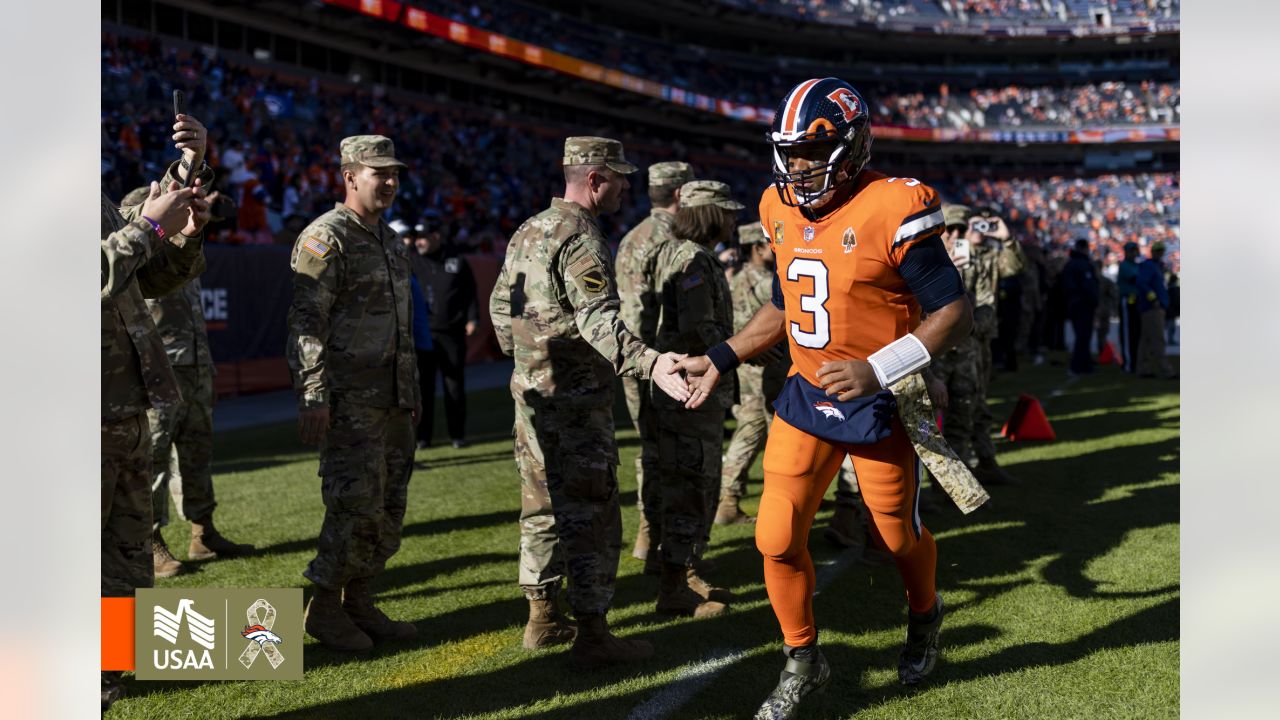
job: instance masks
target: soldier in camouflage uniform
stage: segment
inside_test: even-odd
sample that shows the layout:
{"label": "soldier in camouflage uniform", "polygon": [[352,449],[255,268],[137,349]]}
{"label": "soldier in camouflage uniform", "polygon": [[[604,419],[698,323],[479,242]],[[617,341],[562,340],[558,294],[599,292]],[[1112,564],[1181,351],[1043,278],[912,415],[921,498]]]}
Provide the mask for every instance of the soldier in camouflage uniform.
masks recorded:
{"label": "soldier in camouflage uniform", "polygon": [[1021,273],[1024,262],[1020,246],[999,218],[988,219],[995,225],[994,231],[985,235],[972,230],[973,211],[964,205],[944,205],[944,216],[947,228],[943,239],[951,250],[962,235],[969,245],[969,259],[957,263],[966,288],[974,304],[974,321],[972,335],[935,361],[932,374],[947,385],[949,399],[944,424],[944,435],[959,457],[968,460],[971,449],[978,461],[975,473],[988,484],[1010,483],[1016,480],[998,465],[990,435],[992,416],[987,401],[987,390],[991,375],[991,342],[997,330],[996,295],[998,279]]}
{"label": "soldier in camouflage uniform", "polygon": [[[719,500],[714,523],[722,525],[752,523],[756,520],[740,509],[739,504],[746,491],[747,476],[758,454],[763,448],[772,415],[771,404],[774,396],[765,394],[765,374],[771,375],[771,389],[775,392],[785,378],[790,362],[785,343],[780,343],[775,356],[763,363],[748,363],[738,367],[739,403],[732,409],[736,427],[724,457]],[[739,226],[738,237],[745,261],[740,271],[729,284],[733,302],[734,332],[740,331],[763,304],[771,301],[774,276],[774,256],[763,228],[757,221]]]}
{"label": "soldier in camouflage uniform", "polygon": [[[588,667],[643,659],[652,655],[653,647],[645,641],[622,639],[609,632],[605,617],[613,597],[622,533],[616,472],[618,461],[612,412],[615,374],[650,379],[678,399],[688,398],[682,377],[670,374],[676,355],[662,355],[642,343],[622,322],[610,254],[595,218],[598,214],[617,212],[634,166],[625,160],[621,143],[602,137],[571,137],[566,140],[563,161],[566,183],[565,198],[553,198],[550,208],[525,221],[513,235],[490,301],[491,318],[501,349],[516,360],[510,386],[515,404],[515,456],[522,483],[519,582],[531,606],[524,637],[525,648],[544,647],[574,640],[572,656],[576,665]],[[575,627],[563,619],[557,607],[557,592],[567,574],[569,603],[578,621]]]}
{"label": "soldier in camouflage uniform", "polygon": [[[155,407],[171,407],[181,400],[162,342],[143,301],[147,297],[158,297],[173,291],[201,272],[204,266],[202,251],[203,229],[210,216],[202,188],[212,182],[212,172],[203,166],[197,176],[198,187],[178,189],[176,183],[187,172],[174,162],[162,182],[168,192],[161,194],[159,183],[152,186],[145,201],[122,211],[103,193],[101,199],[100,261],[102,270],[100,288],[102,353],[101,434],[101,595],[105,597],[132,597],[137,588],[153,586],[153,572],[149,539],[152,535],[150,441],[146,410]],[[104,710],[124,694],[119,671],[102,672],[102,702]],[[194,118],[180,119],[176,126],[186,145],[198,145],[202,159],[205,130]]]}
{"label": "soldier in camouflage uniform", "polygon": [[[652,164],[648,170],[648,194],[652,208],[649,216],[624,236],[619,246],[615,262],[622,321],[644,343],[651,346],[655,343],[659,309],[655,280],[657,252],[673,238],[671,229],[678,203],[680,186],[693,179],[692,166],[683,162],[669,161]],[[640,520],[632,555],[638,559],[657,562],[658,529],[650,526],[643,509],[646,501],[660,503],[660,488],[656,483],[646,487],[644,480],[647,468],[649,477],[657,477],[658,453],[656,431],[648,415],[650,387],[636,377],[622,377],[622,382],[629,412],[642,444],[641,450],[636,459],[637,499]]]}
{"label": "soldier in camouflage uniform", "polygon": [[321,492],[326,508],[316,555],[303,574],[316,586],[306,613],[305,630],[331,650],[367,650],[377,640],[412,639],[417,631],[412,623],[393,621],[374,605],[370,584],[399,548],[415,445],[414,426],[422,411],[411,322],[409,259],[404,245],[380,215],[392,204],[399,186],[399,170],[406,165],[395,158],[393,142],[384,136],[368,135],[345,138],[339,146],[346,199],[311,223],[299,234],[292,253],[293,292],[286,352],[299,402],[300,435],[305,443],[320,443]]}
{"label": "soldier in camouflage uniform", "polygon": [[[652,400],[658,433],[661,503],[645,503],[650,525],[661,529],[661,578],[657,610],[704,617],[723,613],[727,592],[706,585],[693,566],[705,551],[720,489],[724,414],[736,401],[736,385],[731,375],[715,389],[710,400],[694,411],[655,393]],[[658,254],[656,283],[661,303],[657,347],[663,351],[699,355],[733,335],[733,310],[729,286],[713,247],[731,238],[734,214],[744,206],[731,198],[726,183],[697,180],[682,185],[680,205],[672,228],[677,240],[666,244]]]}
{"label": "soldier in camouflage uniform", "polygon": [[[252,545],[232,543],[219,534],[212,521],[212,513],[216,505],[211,477],[213,369],[200,296],[200,282],[198,278],[183,286],[181,290],[146,302],[179,385],[182,402],[171,407],[148,409],[152,449],[153,570],[156,578],[168,578],[180,572],[185,568],[171,553],[159,530],[169,522],[168,499],[171,492],[182,519],[192,521],[192,535],[187,555],[193,560],[208,560],[219,556],[232,557],[248,554],[254,549]],[[138,205],[147,197],[149,187],[139,187],[124,197],[122,207]],[[220,195],[215,191],[207,197],[212,209]]]}

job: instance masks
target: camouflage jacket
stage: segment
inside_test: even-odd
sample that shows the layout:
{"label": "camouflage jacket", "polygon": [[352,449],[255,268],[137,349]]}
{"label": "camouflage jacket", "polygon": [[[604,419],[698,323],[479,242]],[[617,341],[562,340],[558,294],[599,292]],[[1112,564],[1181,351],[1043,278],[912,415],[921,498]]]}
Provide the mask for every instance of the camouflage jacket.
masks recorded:
{"label": "camouflage jacket", "polygon": [[[766,268],[752,265],[748,263],[741,270],[729,283],[733,305],[734,333],[741,332],[756,312],[765,304],[772,302],[773,283],[775,272]],[[784,340],[778,344],[783,353],[783,357],[775,363],[771,363],[766,367],[780,366],[784,374],[790,365],[788,342]]]}
{"label": "camouflage jacket", "polygon": [[[656,284],[659,294],[661,311],[657,333],[657,350],[702,355],[711,347],[729,338],[734,332],[734,311],[729,285],[724,275],[724,267],[710,250],[690,241],[678,239],[665,245],[658,254]],[[724,377],[713,392],[713,399],[726,409],[735,403],[736,389],[735,375],[729,374]],[[665,398],[662,393],[654,393]]]}
{"label": "camouflage jacket", "polygon": [[997,250],[984,245],[975,246],[971,259],[961,272],[966,290],[974,296],[974,335],[987,339],[995,337],[997,321],[995,315],[998,281],[1021,273],[1025,263],[1020,244],[1011,239]]}
{"label": "camouflage jacket", "polygon": [[536,408],[553,404],[556,409],[608,405],[612,403],[616,374],[647,378],[659,354],[642,343],[622,322],[611,257],[596,221],[584,208],[570,201],[554,197],[550,208],[525,221],[513,235],[490,301],[490,314],[501,349],[516,360],[510,386],[514,398]]}
{"label": "camouflage jacket", "polygon": [[162,339],[170,364],[174,366],[212,366],[212,362],[201,298],[201,284],[198,278],[184,285],[180,290],[158,299],[145,301],[152,319]]}
{"label": "camouflage jacket", "polygon": [[[101,259],[101,370],[102,374],[101,413],[103,421],[120,420],[151,408],[171,405],[180,401],[180,394],[160,337],[143,298],[158,298],[177,289],[203,271],[202,235],[191,239],[179,234],[172,242],[159,238],[149,223],[141,218],[141,204],[121,210],[102,193],[100,253]],[[162,183],[165,187],[176,178],[177,163],[171,166]],[[212,171],[207,170],[199,176],[206,186],[212,182]]]}
{"label": "camouflage jacket", "polygon": [[415,348],[412,335],[410,273],[407,251],[393,230],[380,218],[376,228],[367,227],[355,212],[340,203],[318,218],[299,234],[292,253],[293,295],[288,317],[289,334],[286,351],[301,409],[328,406],[335,395],[371,406],[415,409],[420,403]]}
{"label": "camouflage jacket", "polygon": [[653,209],[649,216],[624,236],[619,246],[616,261],[616,270],[618,293],[621,304],[620,314],[626,326],[645,343],[651,345],[655,342],[659,315],[659,301],[655,279],[655,263],[659,250],[672,239],[673,214],[663,209]]}

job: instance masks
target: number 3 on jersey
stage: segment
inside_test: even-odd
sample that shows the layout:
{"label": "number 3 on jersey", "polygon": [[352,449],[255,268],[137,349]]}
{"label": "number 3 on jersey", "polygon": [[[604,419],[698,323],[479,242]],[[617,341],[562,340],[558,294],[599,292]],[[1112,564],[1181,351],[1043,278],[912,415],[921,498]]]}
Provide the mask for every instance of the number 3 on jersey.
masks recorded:
{"label": "number 3 on jersey", "polygon": [[788,264],[786,275],[788,281],[797,282],[802,278],[810,278],[813,283],[812,294],[801,294],[800,310],[813,316],[813,332],[803,330],[800,323],[790,321],[789,328],[791,335],[798,345],[808,348],[819,349],[826,347],[830,340],[830,317],[824,305],[829,297],[828,269],[820,260],[807,258],[795,258]]}

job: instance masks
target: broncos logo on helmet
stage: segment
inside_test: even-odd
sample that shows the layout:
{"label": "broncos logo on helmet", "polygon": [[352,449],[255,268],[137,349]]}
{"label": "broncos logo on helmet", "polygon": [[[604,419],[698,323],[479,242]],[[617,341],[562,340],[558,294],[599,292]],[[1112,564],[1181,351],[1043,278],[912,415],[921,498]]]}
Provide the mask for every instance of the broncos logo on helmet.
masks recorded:
{"label": "broncos logo on helmet", "polygon": [[[845,81],[830,77],[804,81],[793,88],[784,98],[774,116],[768,138],[773,150],[773,181],[783,203],[793,207],[809,207],[819,203],[842,182],[853,181],[869,160],[872,141],[869,112],[860,93]],[[791,158],[802,154],[813,163],[815,150],[826,155],[804,169],[792,169]],[[846,176],[836,183],[837,173],[846,170]]]}

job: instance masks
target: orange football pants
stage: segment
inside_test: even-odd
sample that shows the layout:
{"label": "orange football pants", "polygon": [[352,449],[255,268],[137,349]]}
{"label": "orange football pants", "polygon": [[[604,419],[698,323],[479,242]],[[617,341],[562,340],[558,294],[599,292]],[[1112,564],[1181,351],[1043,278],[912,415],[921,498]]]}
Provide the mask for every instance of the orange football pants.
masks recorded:
{"label": "orange football pants", "polygon": [[801,431],[775,416],[769,435],[764,456],[764,487],[758,513],[755,544],[764,557],[766,590],[788,646],[804,646],[817,640],[812,601],[815,585],[815,571],[807,544],[809,532],[818,507],[847,452],[852,459],[863,499],[870,516],[869,528],[872,542],[892,553],[904,582],[909,608],[916,613],[930,612],[935,600],[936,545],[931,534],[920,523],[918,515],[919,483],[916,454],[899,420],[895,418],[891,436],[873,445],[849,446],[832,444]]}

